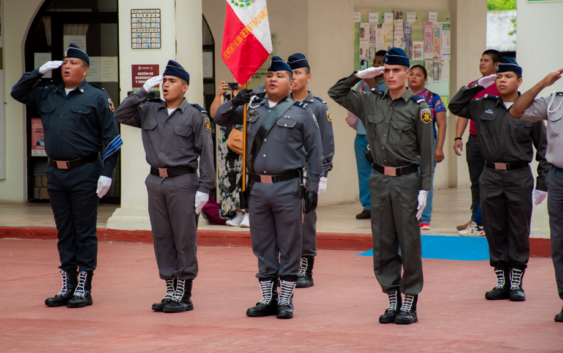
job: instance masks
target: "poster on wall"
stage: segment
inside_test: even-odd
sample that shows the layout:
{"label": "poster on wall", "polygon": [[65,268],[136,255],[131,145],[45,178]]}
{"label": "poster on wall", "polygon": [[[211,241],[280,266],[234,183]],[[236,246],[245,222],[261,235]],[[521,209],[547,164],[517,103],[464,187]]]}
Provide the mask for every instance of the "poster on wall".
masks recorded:
{"label": "poster on wall", "polygon": [[444,59],[449,59],[450,57],[451,47],[450,38],[451,34],[450,27],[451,27],[450,23],[442,23],[442,55]]}
{"label": "poster on wall", "polygon": [[[132,84],[133,92],[143,87],[144,83],[151,78],[159,75],[159,65],[157,64],[149,65],[151,64],[139,64],[135,65],[132,65]],[[158,86],[151,89],[157,91],[159,90]]]}
{"label": "poster on wall", "polygon": [[384,23],[393,23],[393,13],[385,13],[384,16]]}
{"label": "poster on wall", "polygon": [[384,23],[382,33],[383,31],[383,46],[380,50],[388,50],[393,47],[393,23]]}
{"label": "poster on wall", "polygon": [[377,23],[369,23],[369,34],[370,32],[369,38],[370,46],[376,46],[377,36]]}
{"label": "poster on wall", "polygon": [[393,36],[394,42],[394,47],[404,48],[403,27],[403,21],[401,20],[395,20],[394,23],[394,32]]}
{"label": "poster on wall", "polygon": [[407,55],[411,61],[413,58],[413,43],[412,39],[413,29],[413,24],[411,23],[405,22],[404,25],[404,31],[403,35],[404,39],[404,48]]}
{"label": "poster on wall", "polygon": [[84,35],[64,35],[63,38],[63,47],[65,50],[69,47],[70,43],[76,44],[79,48],[85,52],[87,52],[86,40],[86,36]]}
{"label": "poster on wall", "polygon": [[361,23],[360,26],[360,43],[365,43],[365,42],[369,43],[369,38],[370,24],[368,23]]}
{"label": "poster on wall", "polygon": [[44,134],[41,118],[31,118],[31,157],[46,157]]}
{"label": "poster on wall", "polygon": [[424,60],[423,51],[424,42],[413,42],[413,60]]}
{"label": "poster on wall", "polygon": [[433,27],[432,23],[425,23],[424,26],[424,58],[427,59],[432,57],[433,49]]}
{"label": "poster on wall", "polygon": [[426,69],[428,74],[428,78],[433,78],[433,60],[431,59],[425,59],[424,61],[425,69]]}
{"label": "poster on wall", "polygon": [[441,24],[437,23],[433,23],[433,54],[436,55],[441,55]]}
{"label": "poster on wall", "polygon": [[441,78],[442,67],[443,63],[441,56],[434,56],[432,63],[432,67],[433,75],[432,75],[434,84],[435,83],[439,83]]}
{"label": "poster on wall", "polygon": [[373,12],[375,13],[369,13],[369,15],[368,19],[369,23],[379,23],[379,13],[377,12]]}
{"label": "poster on wall", "polygon": [[360,60],[369,60],[369,43],[360,43],[360,53],[359,51]]}

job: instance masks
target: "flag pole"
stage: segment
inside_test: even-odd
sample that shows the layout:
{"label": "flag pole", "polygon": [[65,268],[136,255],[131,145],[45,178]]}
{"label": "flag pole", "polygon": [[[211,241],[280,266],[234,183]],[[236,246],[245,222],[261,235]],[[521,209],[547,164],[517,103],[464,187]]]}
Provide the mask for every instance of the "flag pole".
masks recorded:
{"label": "flag pole", "polygon": [[[247,135],[247,105],[245,102],[244,106],[243,123],[243,155],[242,176],[242,192],[246,191],[246,155],[247,155],[246,151],[247,145],[246,141]],[[244,84],[244,89],[247,89],[247,83]]]}

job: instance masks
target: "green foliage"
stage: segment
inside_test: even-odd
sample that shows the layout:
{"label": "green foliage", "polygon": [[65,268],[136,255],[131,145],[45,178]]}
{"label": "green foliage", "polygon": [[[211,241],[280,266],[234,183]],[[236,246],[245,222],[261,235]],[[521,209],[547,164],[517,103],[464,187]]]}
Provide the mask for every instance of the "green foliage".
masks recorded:
{"label": "green foliage", "polygon": [[487,0],[487,10],[490,11],[497,11],[512,10],[516,10],[516,0]]}

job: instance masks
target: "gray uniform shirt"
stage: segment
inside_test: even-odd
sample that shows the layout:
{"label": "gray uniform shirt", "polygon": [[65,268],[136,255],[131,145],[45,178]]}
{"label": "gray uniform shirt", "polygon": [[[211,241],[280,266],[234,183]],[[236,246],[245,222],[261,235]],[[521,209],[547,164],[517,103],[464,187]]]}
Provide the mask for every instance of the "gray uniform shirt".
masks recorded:
{"label": "gray uniform shirt", "polygon": [[563,168],[563,118],[563,92],[554,92],[549,96],[535,99],[531,106],[524,112],[522,119],[525,120],[535,122],[543,120],[547,120],[547,147],[546,158],[548,162],[560,168]]}
{"label": "gray uniform shirt", "polygon": [[323,176],[328,176],[328,172],[332,170],[333,166],[333,159],[335,151],[334,137],[332,125],[332,119],[325,101],[318,97],[315,97],[310,91],[304,101],[312,111],[318,123],[322,142],[322,152],[323,156],[322,161]]}
{"label": "gray uniform shirt", "polygon": [[197,169],[199,156],[199,180],[198,191],[209,193],[209,190],[215,187],[215,170],[213,156],[213,146],[211,135],[210,121],[205,111],[201,111],[184,99],[178,108],[169,115],[165,101],[149,101],[145,102],[149,95],[143,88],[135,93],[124,99],[115,114],[115,119],[122,124],[142,128],[142,138],[148,164],[156,168],[190,167]]}
{"label": "gray uniform shirt", "polygon": [[374,90],[360,93],[352,88],[361,80],[353,74],[348,77],[340,80],[328,91],[329,96],[360,119],[366,128],[368,142],[376,163],[383,166],[397,167],[420,163],[417,159],[420,155],[421,190],[430,190],[432,186],[432,170],[434,155],[434,141],[431,112],[424,99],[415,101],[411,91],[407,89],[402,96],[394,100],[390,96],[388,90],[384,91]]}
{"label": "gray uniform shirt", "polygon": [[470,87],[462,87],[449,104],[450,111],[454,114],[475,121],[480,151],[484,159],[489,162],[513,163],[520,162],[531,163],[533,156],[533,146],[537,147],[536,159],[539,163],[536,189],[546,191],[545,178],[548,169],[548,165],[545,156],[547,142],[545,128],[542,122],[535,123],[514,119],[509,113],[501,98],[501,97],[485,95],[483,98],[473,99],[484,88],[475,84]]}
{"label": "gray uniform shirt", "polygon": [[[294,170],[299,170],[306,166],[308,173],[308,191],[318,192],[318,184],[322,171],[321,161],[322,157],[322,145],[318,126],[311,110],[307,105],[302,103],[302,107],[294,105],[279,119],[268,135],[261,147],[254,162],[254,172],[263,175],[278,175]],[[246,163],[250,170],[251,151],[255,135],[266,117],[273,108],[269,107],[268,100],[254,96],[248,106],[247,125],[247,154]],[[230,100],[219,107],[214,117],[214,122],[221,126],[230,126],[243,123],[244,106],[235,107]]]}

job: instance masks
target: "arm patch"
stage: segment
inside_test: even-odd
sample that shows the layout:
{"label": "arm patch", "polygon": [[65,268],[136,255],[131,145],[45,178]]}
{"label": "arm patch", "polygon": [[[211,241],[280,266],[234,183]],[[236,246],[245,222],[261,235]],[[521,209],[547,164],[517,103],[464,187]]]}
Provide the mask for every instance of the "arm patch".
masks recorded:
{"label": "arm patch", "polygon": [[425,108],[420,111],[420,113],[421,121],[426,124],[428,124],[432,122],[432,117],[430,109],[426,108]]}

